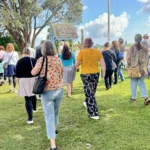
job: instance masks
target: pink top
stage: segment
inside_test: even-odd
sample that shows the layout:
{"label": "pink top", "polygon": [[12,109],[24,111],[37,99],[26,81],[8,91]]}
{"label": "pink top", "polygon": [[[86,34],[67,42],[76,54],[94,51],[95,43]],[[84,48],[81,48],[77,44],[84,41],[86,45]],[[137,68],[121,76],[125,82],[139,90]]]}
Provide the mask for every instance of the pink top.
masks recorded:
{"label": "pink top", "polygon": [[5,52],[6,51],[0,50],[0,59],[4,58]]}
{"label": "pink top", "polygon": [[[48,66],[47,77],[47,81],[45,86],[45,90],[43,91],[54,90],[63,88],[63,66],[61,61],[59,57],[55,56],[47,56],[48,58]],[[36,65],[36,66],[41,67],[42,63],[43,57],[40,57],[37,62]],[[46,75],[45,74],[45,61],[43,67],[43,68],[40,74],[42,76]]]}

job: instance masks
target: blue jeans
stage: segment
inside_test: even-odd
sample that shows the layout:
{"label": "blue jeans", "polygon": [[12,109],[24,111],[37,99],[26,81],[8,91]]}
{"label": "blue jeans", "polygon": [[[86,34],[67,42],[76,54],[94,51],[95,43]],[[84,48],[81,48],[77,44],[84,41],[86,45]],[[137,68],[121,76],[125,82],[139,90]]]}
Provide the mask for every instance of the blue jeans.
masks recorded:
{"label": "blue jeans", "polygon": [[132,97],[132,99],[136,99],[137,97],[137,85],[138,85],[140,89],[141,97],[148,97],[147,88],[146,90],[145,80],[144,82],[145,78],[146,77],[141,77],[139,78],[135,78],[137,79],[131,78],[130,81],[130,85]]}
{"label": "blue jeans", "polygon": [[44,113],[46,125],[48,139],[55,139],[56,137],[55,130],[55,126],[59,125],[58,124],[58,115],[61,102],[63,97],[64,91],[63,89],[59,89],[57,90],[50,90],[45,92],[41,94],[41,100]]}
{"label": "blue jeans", "polygon": [[123,65],[119,64],[118,67],[118,78],[120,75],[120,80],[123,81],[124,81],[124,75],[123,75],[121,66]]}

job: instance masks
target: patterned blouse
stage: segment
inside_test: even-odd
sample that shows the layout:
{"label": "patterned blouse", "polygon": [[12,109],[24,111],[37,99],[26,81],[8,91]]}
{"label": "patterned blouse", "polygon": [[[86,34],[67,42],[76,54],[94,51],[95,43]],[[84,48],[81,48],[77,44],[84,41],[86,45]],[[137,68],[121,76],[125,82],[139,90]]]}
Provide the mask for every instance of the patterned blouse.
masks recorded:
{"label": "patterned blouse", "polygon": [[[48,58],[48,67],[47,76],[47,80],[44,91],[53,90],[55,90],[63,88],[63,66],[61,61],[59,57],[55,56],[47,56]],[[37,62],[36,65],[36,66],[41,67],[42,63],[43,57],[40,57]],[[40,74],[40,76],[44,76],[45,74],[45,61],[43,67],[43,68]]]}

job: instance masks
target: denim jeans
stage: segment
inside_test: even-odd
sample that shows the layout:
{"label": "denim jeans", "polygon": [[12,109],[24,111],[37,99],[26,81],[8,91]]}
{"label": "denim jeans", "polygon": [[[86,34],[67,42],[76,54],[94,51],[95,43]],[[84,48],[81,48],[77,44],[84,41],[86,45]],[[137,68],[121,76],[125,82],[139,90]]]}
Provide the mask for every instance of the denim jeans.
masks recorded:
{"label": "denim jeans", "polygon": [[119,64],[118,67],[118,77],[120,77],[120,80],[123,81],[124,81],[124,75],[123,75],[121,66],[123,65]]}
{"label": "denim jeans", "polygon": [[58,115],[61,102],[63,97],[64,91],[63,89],[60,89],[56,90],[50,90],[45,92],[41,94],[41,100],[44,113],[46,125],[46,127],[48,139],[55,139],[56,137],[55,130],[55,126],[59,125],[58,124]]}
{"label": "denim jeans", "polygon": [[148,97],[147,88],[146,90],[145,80],[144,82],[145,78],[146,77],[141,77],[139,78],[135,78],[137,79],[131,78],[130,81],[130,85],[132,97],[132,99],[136,99],[137,97],[137,85],[138,85],[140,89],[141,97]]}

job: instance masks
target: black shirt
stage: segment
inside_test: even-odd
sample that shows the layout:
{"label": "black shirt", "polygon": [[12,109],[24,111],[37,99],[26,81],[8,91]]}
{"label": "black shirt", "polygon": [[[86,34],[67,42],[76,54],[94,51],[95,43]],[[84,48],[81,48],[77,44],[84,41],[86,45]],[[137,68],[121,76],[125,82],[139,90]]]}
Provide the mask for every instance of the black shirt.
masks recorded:
{"label": "black shirt", "polygon": [[34,67],[36,63],[36,59],[34,58],[26,57],[21,58],[17,63],[16,68],[16,77],[21,78],[28,78],[33,77],[31,73],[32,69],[31,61],[33,65],[33,67]]}
{"label": "black shirt", "polygon": [[112,59],[116,64],[117,59],[116,61],[116,56],[114,52],[115,51],[110,50],[106,50],[102,52],[103,57],[106,65],[106,71],[110,71],[115,70],[115,69],[112,63]]}

